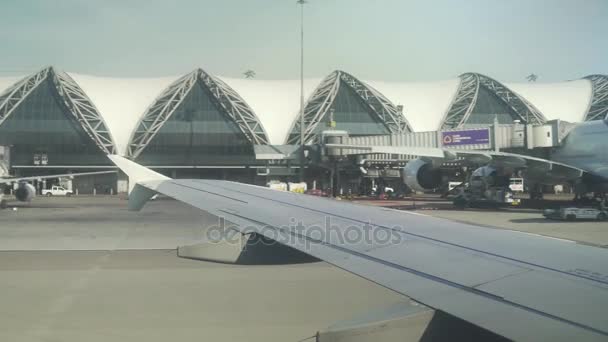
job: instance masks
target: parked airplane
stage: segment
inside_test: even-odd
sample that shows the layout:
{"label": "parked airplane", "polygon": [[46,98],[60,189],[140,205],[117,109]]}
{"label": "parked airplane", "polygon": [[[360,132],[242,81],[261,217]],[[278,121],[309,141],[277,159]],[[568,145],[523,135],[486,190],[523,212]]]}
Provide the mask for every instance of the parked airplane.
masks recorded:
{"label": "parked airplane", "polygon": [[18,182],[18,187],[15,192],[15,199],[21,202],[31,202],[36,195],[36,190],[34,186],[28,182],[32,181],[39,181],[45,179],[70,178],[80,176],[97,175],[113,173],[117,171],[108,171],[86,172],[82,173],[60,174],[39,176],[23,177],[12,177],[8,176],[8,170],[4,167],[0,167],[0,209],[6,208],[7,204],[6,200],[4,200],[5,191],[6,187]]}
{"label": "parked airplane", "polygon": [[519,154],[477,150],[461,150],[449,148],[428,148],[385,146],[358,146],[334,144],[325,144],[327,148],[357,149],[356,154],[398,154],[419,156],[419,158],[409,162],[403,169],[403,181],[411,188],[418,191],[424,191],[437,188],[442,185],[443,172],[440,167],[445,162],[461,162],[485,165],[472,172],[470,183],[478,182],[482,192],[495,185],[501,185],[508,189],[509,179],[515,170],[523,170],[527,183],[549,185],[573,183],[577,195],[593,192],[602,196],[608,192],[608,119],[582,123],[573,128],[559,146],[552,151],[549,160]]}
{"label": "parked airplane", "polygon": [[[608,337],[608,250],[601,248],[512,231],[486,228],[417,214],[274,190],[262,187],[220,180],[173,180],[119,156],[109,157],[127,175],[134,186],[129,197],[129,209],[138,211],[154,194],[161,193],[237,224],[240,233],[272,240],[356,274],[434,309],[462,319],[506,338],[519,341],[606,341]],[[333,233],[337,230],[342,232],[367,238],[345,239]],[[386,244],[385,236],[395,236],[400,239]]]}

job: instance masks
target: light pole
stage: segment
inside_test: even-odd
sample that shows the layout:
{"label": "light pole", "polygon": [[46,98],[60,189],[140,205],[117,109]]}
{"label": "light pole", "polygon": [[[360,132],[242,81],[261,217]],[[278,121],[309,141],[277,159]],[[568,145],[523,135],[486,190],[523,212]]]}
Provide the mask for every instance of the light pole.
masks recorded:
{"label": "light pole", "polygon": [[300,5],[301,11],[301,18],[300,61],[300,164],[299,177],[300,182],[304,182],[304,177],[305,155],[304,151],[305,139],[304,102],[304,35],[304,6],[307,1],[305,0],[297,0],[296,4]]}

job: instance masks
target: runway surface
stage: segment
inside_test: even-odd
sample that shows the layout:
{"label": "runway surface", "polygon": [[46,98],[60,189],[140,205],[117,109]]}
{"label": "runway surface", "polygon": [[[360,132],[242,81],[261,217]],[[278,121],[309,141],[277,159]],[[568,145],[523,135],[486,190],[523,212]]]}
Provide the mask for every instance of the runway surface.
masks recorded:
{"label": "runway surface", "polygon": [[107,197],[87,198],[38,198],[31,205],[0,212],[0,341],[171,341],[176,340],[225,341],[300,341],[310,337],[318,330],[367,310],[387,306],[407,299],[381,287],[324,263],[278,266],[234,266],[178,258],[174,249],[179,245],[203,239],[206,226],[217,223],[217,219],[175,201],[163,200],[152,202],[140,214],[126,211],[126,201]]}

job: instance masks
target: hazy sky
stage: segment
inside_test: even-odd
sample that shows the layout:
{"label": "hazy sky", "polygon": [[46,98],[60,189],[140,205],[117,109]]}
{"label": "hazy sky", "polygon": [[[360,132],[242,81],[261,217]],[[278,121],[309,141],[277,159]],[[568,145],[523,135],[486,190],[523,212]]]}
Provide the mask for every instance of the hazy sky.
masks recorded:
{"label": "hazy sky", "polygon": [[[435,0],[419,1],[397,0],[310,0],[305,7],[305,72],[307,77],[321,77],[336,69],[343,69],[363,79],[419,81],[451,78],[465,71],[481,72],[504,81],[521,81],[532,72],[539,75],[539,81],[553,81],[577,78],[593,73],[608,73],[608,0],[509,0]],[[0,23],[0,75],[33,71],[45,65],[53,65],[64,70],[97,75],[118,76],[158,76],[183,74],[199,66],[214,74],[238,77],[247,69],[255,70],[259,79],[299,78],[299,6],[290,0],[1,0]]]}

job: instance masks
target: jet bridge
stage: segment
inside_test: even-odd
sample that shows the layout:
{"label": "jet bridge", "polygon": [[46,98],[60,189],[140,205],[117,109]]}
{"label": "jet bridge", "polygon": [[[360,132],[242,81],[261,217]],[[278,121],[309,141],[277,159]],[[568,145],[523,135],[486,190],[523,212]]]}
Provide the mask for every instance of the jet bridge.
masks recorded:
{"label": "jet bridge", "polygon": [[[548,148],[559,146],[567,134],[575,125],[564,121],[554,120],[538,126],[524,125],[517,122],[511,125],[485,125],[481,126],[470,125],[458,128],[437,131],[415,132],[387,135],[359,136],[349,136],[347,131],[326,131],[322,133],[321,144],[307,146],[306,150],[311,153],[307,159],[322,163],[329,158],[342,157],[351,154],[356,154],[355,150],[339,149],[323,149],[322,144],[327,143],[335,143],[338,139],[342,145],[365,146],[384,146],[407,147],[436,148],[452,148],[470,150],[499,150]],[[297,165],[299,149],[297,145],[255,145],[254,149],[258,160],[265,160],[272,164]],[[368,161],[388,162],[408,161],[417,157],[405,155],[376,155],[365,156]]]}
{"label": "jet bridge", "polygon": [[[349,136],[349,132],[338,130],[328,130],[321,133],[318,143],[305,146],[307,177],[310,182],[319,181],[336,193],[360,190],[364,178],[401,179],[401,170],[409,161],[419,158],[415,155],[362,153],[362,149],[327,148],[324,144],[337,144],[361,147],[382,146],[422,148],[439,148],[465,150],[498,150],[531,155],[544,158],[550,148],[560,145],[562,141],[574,125],[563,121],[556,120],[535,126],[518,123],[504,125],[496,123],[492,125],[469,125],[452,129],[423,132],[411,132],[387,135],[363,136]],[[300,166],[299,157],[300,151],[298,145],[256,145],[254,149],[258,160],[265,162],[265,166],[258,170],[258,175],[265,175],[269,177],[295,177],[295,171]],[[451,163],[443,163],[442,168],[451,169],[450,173],[458,174],[461,169],[461,164],[456,161]]]}
{"label": "jet bridge", "polygon": [[[510,125],[477,126],[473,125],[452,129],[424,132],[413,132],[390,135],[349,137],[345,139],[344,144],[358,146],[387,146],[433,148],[450,148],[470,150],[506,150],[523,149],[532,150],[542,148],[558,147],[567,134],[575,125],[564,121],[554,120],[542,125],[534,126],[517,123]],[[379,154],[365,156],[366,161],[378,164],[412,160],[416,156]],[[355,151],[345,150],[344,154],[353,154]]]}

